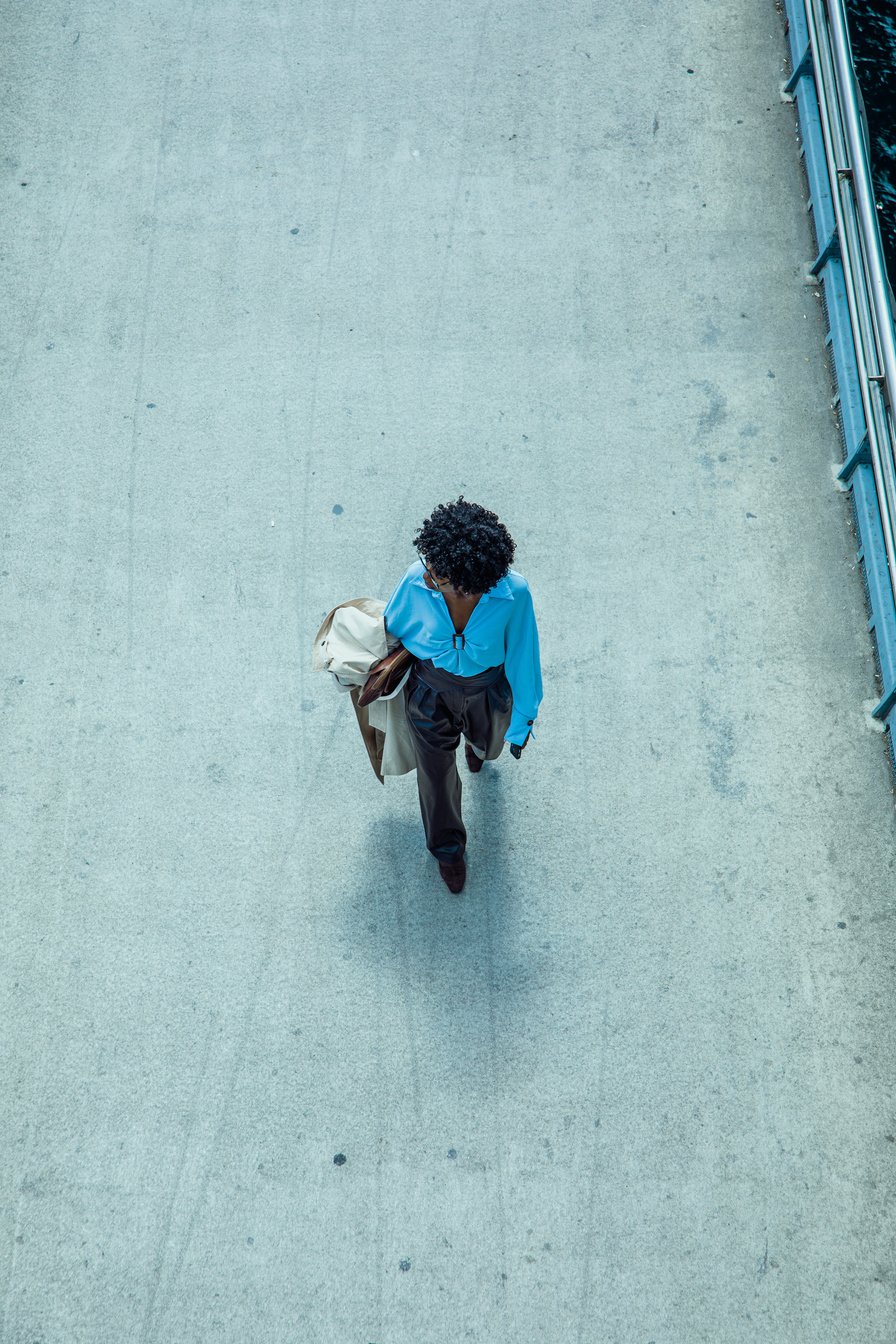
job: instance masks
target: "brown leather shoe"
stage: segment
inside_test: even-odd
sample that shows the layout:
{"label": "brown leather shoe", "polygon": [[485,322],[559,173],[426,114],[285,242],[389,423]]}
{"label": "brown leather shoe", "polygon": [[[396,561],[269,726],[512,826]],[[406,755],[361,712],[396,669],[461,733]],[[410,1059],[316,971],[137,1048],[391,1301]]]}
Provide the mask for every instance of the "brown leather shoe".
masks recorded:
{"label": "brown leather shoe", "polygon": [[459,893],[464,885],[466,873],[466,865],[463,855],[457,862],[447,862],[439,861],[439,871],[450,891],[455,894]]}
{"label": "brown leather shoe", "polygon": [[465,754],[466,760],[469,770],[473,773],[477,773],[481,770],[484,763],[483,758],[478,757],[469,743],[465,743]]}

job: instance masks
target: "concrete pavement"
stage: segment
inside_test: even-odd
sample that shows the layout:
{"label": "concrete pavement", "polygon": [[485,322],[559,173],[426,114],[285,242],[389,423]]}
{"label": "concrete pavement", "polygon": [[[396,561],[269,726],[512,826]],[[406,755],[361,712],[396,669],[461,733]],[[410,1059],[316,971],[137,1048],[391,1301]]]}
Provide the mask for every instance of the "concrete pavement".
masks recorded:
{"label": "concrete pavement", "polygon": [[[6,1344],[456,1344],[881,1344],[894,1338],[894,810],[889,764],[866,710],[878,698],[847,500],[832,484],[839,456],[817,295],[801,279],[813,252],[792,107],[781,101],[786,38],[774,3],[426,4],[53,3],[7,11],[4,303],[3,810],[0,1339]],[[346,698],[310,667],[311,641],[326,610],[351,596],[388,597],[425,515],[460,492],[496,511],[514,535],[538,613],[546,691],[534,744],[463,779],[469,874],[462,897],[450,897],[423,843],[414,776],[376,783]]]}

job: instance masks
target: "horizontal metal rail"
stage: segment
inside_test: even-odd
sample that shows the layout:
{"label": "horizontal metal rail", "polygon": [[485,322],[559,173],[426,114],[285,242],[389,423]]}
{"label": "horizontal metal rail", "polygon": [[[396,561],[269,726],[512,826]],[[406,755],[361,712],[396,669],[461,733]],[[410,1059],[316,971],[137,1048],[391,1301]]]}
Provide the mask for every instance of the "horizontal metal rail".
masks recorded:
{"label": "horizontal metal rail", "polygon": [[804,0],[807,28],[812,54],[818,105],[857,364],[859,386],[866,423],[869,453],[876,487],[891,593],[896,604],[896,426],[892,415],[896,389],[896,341],[894,337],[892,291],[888,283],[877,214],[873,196],[867,140],[842,0]]}

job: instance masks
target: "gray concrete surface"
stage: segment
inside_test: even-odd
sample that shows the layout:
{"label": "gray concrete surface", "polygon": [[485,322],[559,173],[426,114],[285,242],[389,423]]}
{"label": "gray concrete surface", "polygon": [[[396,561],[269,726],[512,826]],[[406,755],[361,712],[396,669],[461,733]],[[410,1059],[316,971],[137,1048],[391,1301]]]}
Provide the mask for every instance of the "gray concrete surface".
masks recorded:
{"label": "gray concrete surface", "polygon": [[[780,100],[786,37],[774,3],[367,3],[33,3],[5,10],[3,662],[0,1336],[6,1344],[305,1343],[881,1344],[894,1338],[894,809],[889,764],[866,712],[877,696],[848,502],[831,480],[839,459],[818,300],[801,275],[814,254],[792,108]],[[514,533],[540,621],[546,691],[535,744],[463,781],[470,875],[462,898],[450,898],[423,843],[414,776],[376,783],[345,697],[310,667],[311,640],[325,611],[350,596],[388,596],[430,508],[461,493],[496,510]]]}

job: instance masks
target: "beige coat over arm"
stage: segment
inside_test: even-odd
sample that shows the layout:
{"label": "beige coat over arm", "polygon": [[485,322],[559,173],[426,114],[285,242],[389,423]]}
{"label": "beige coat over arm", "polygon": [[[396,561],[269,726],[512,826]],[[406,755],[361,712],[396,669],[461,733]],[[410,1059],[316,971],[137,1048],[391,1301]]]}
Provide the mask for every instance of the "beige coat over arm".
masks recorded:
{"label": "beige coat over arm", "polygon": [[405,712],[404,686],[412,670],[410,666],[398,686],[388,697],[380,697],[364,708],[359,707],[358,700],[371,668],[401,641],[388,635],[383,618],[386,601],[364,597],[340,603],[328,613],[315,638],[312,653],[312,669],[330,671],[339,690],[350,694],[362,737],[375,773],[383,785],[385,775],[402,775],[416,768],[416,756]]}

